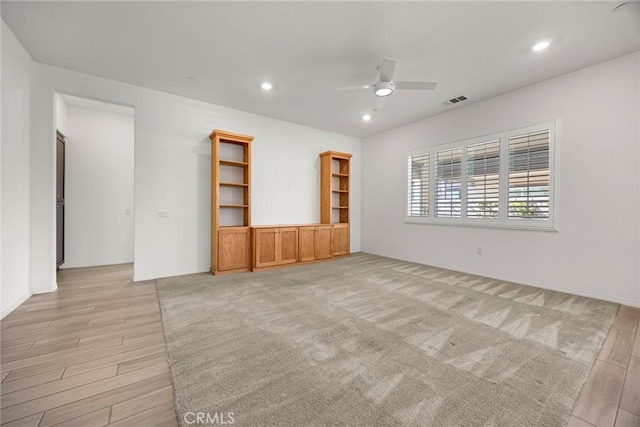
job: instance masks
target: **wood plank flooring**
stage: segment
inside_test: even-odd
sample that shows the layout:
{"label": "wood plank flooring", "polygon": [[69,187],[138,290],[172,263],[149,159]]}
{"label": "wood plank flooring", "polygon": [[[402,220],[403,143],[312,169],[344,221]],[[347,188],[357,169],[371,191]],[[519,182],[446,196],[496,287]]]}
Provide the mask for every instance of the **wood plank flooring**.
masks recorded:
{"label": "wood plank flooring", "polygon": [[603,345],[579,399],[574,409],[570,427],[640,427],[640,310],[625,306],[621,306],[611,329]]}
{"label": "wood plank flooring", "polygon": [[1,348],[0,421],[3,426],[127,426],[177,426],[173,403],[173,390],[169,374],[166,349],[155,285],[155,281],[132,282],[132,264],[63,270],[58,273],[58,290],[52,293],[33,296],[1,321]]}
{"label": "wood plank flooring", "polygon": [[[33,296],[0,322],[2,339],[1,346],[0,421],[2,425],[11,426],[177,426],[173,404],[173,390],[168,370],[167,356],[156,290],[154,281],[132,282],[132,264],[89,268],[62,270],[58,278],[59,289],[52,293]],[[640,427],[640,309],[622,306],[600,352],[571,418],[569,427]]]}

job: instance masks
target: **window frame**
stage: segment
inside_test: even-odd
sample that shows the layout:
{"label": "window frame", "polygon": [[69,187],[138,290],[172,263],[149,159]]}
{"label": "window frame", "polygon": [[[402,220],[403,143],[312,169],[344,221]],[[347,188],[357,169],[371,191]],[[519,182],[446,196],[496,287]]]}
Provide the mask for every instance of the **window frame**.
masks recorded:
{"label": "window frame", "polygon": [[[427,149],[421,149],[408,153],[405,157],[406,172],[405,177],[407,186],[406,186],[404,198],[405,198],[405,217],[411,218],[417,222],[425,222],[431,213],[432,196],[431,189],[431,175],[432,171],[431,168],[433,159],[432,159],[430,151]],[[412,192],[412,180],[413,175],[409,175],[412,171],[410,164],[410,158],[426,155],[427,155],[428,169],[427,173],[429,181],[427,185],[427,215],[417,215],[415,216],[409,215],[409,211],[412,210],[412,201],[410,195]]]}
{"label": "window frame", "polygon": [[[433,156],[430,149],[421,149],[408,152],[404,155],[405,163],[405,185],[406,185],[404,193],[404,212],[405,222],[422,223],[427,223],[433,214],[432,212],[433,202],[432,182],[433,162]],[[409,177],[411,172],[411,168],[409,159],[413,157],[421,156],[427,154],[428,156],[429,170],[428,175],[429,181],[428,185],[427,212],[427,216],[409,216],[410,204],[410,196],[412,183]]]}
{"label": "window frame", "polygon": [[[557,186],[556,159],[556,148],[558,136],[558,119],[533,125],[516,128],[481,136],[406,152],[404,157],[405,161],[404,223],[510,229],[550,231],[558,231],[556,190]],[[509,138],[515,136],[538,132],[549,130],[549,219],[508,218],[509,179]],[[498,140],[500,157],[499,166],[499,187],[498,218],[479,218],[467,216],[467,190],[468,185],[467,178],[468,161],[467,156],[468,146],[490,142]],[[437,152],[461,147],[461,217],[435,217],[436,204],[437,174]],[[427,216],[414,217],[409,215],[409,196],[411,183],[409,179],[410,166],[409,157],[428,154],[429,158],[429,180],[428,187],[429,195]]]}

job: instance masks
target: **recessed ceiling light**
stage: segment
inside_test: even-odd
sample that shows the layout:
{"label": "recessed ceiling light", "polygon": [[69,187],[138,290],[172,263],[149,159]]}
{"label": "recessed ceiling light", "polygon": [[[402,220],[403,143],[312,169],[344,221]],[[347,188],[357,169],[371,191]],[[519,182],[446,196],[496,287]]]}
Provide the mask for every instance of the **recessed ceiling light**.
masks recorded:
{"label": "recessed ceiling light", "polygon": [[370,114],[365,114],[362,116],[362,120],[365,121],[370,121],[372,117],[371,116]]}
{"label": "recessed ceiling light", "polygon": [[266,81],[261,84],[261,88],[266,91],[270,91],[272,89],[273,85],[269,82],[266,82]]}
{"label": "recessed ceiling light", "polygon": [[535,44],[532,48],[532,50],[537,52],[540,51],[544,50],[549,47],[550,43],[551,42],[544,40],[546,41],[541,41]]}

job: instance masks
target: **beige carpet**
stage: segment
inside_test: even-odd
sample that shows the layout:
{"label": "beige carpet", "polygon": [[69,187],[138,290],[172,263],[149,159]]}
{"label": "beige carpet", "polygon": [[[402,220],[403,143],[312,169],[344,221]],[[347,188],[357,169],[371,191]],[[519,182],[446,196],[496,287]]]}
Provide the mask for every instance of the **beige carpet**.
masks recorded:
{"label": "beige carpet", "polygon": [[228,422],[231,411],[235,426],[368,426],[565,426],[618,307],[611,303],[364,254],[356,254],[336,261],[263,272],[214,277],[206,273],[158,280],[158,288],[176,395],[176,407],[182,426],[190,425],[199,412]]}

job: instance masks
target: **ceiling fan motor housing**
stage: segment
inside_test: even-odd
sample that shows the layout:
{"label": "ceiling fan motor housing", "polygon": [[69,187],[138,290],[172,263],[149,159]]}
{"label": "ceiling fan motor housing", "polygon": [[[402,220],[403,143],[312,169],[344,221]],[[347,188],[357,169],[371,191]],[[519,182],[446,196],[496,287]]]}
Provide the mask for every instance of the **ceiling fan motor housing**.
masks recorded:
{"label": "ceiling fan motor housing", "polygon": [[393,82],[394,81],[380,81],[378,82],[377,82],[374,89],[374,93],[378,96],[384,97],[390,95],[395,90],[395,86]]}

